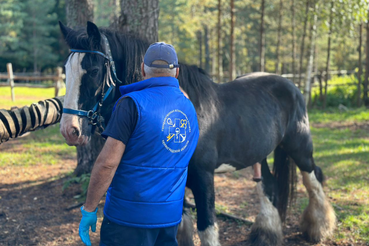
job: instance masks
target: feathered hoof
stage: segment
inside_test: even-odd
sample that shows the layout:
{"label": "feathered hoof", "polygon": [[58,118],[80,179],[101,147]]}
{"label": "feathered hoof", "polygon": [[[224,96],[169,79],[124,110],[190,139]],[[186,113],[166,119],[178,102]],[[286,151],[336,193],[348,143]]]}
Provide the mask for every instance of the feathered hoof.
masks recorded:
{"label": "feathered hoof", "polygon": [[325,199],[324,206],[319,206],[318,208],[314,208],[313,203],[309,203],[308,207],[304,211],[300,225],[303,236],[307,241],[311,242],[316,243],[320,242],[333,235],[336,225],[336,216],[333,208],[329,202]]}
{"label": "feathered hoof", "polygon": [[257,246],[268,246],[273,245],[277,246],[282,245],[283,241],[283,234],[281,228],[280,229],[280,230],[276,228],[264,228],[257,225],[256,226],[256,221],[255,223],[251,229],[251,232],[249,238],[250,245]]}
{"label": "feathered hoof", "polygon": [[200,238],[201,242],[201,246],[221,246],[221,245],[219,241],[219,236],[217,223],[213,224],[215,225],[210,226],[204,231],[198,231],[198,234]]}
{"label": "feathered hoof", "polygon": [[194,231],[191,217],[186,209],[184,209],[184,213],[182,215],[182,221],[179,226],[178,228],[177,237],[178,245],[181,246],[194,246],[193,237]]}

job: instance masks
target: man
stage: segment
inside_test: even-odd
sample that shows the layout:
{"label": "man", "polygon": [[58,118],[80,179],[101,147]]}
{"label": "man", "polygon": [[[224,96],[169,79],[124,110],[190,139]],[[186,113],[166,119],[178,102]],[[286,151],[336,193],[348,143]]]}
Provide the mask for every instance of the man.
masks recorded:
{"label": "man", "polygon": [[179,71],[178,59],[173,46],[161,42],[152,44],[148,49],[144,57],[144,61],[141,65],[143,81],[120,87],[121,97],[114,108],[112,116],[106,129],[102,135],[108,138],[93,168],[85,204],[81,209],[82,217],[79,228],[79,233],[82,240],[86,245],[91,245],[89,235],[89,226],[95,233],[97,217],[97,206],[102,196],[107,191],[104,213],[104,218],[100,232],[101,238],[100,245],[119,245],[168,246],[177,245],[176,237],[177,229],[182,217],[182,210],[188,163],[196,147],[199,134],[196,112],[191,102],[180,90],[177,78]]}

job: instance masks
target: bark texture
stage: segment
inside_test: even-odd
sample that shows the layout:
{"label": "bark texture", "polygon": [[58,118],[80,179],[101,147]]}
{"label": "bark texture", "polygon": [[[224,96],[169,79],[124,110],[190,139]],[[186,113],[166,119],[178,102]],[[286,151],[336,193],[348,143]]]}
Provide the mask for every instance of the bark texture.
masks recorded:
{"label": "bark texture", "polygon": [[275,70],[276,74],[280,74],[280,48],[281,38],[282,20],[282,14],[283,4],[283,0],[280,0],[279,12],[278,29],[277,42],[276,59],[276,66]]}
{"label": "bark texture", "polygon": [[307,74],[305,82],[304,95],[306,107],[309,103],[310,96],[311,90],[311,80],[313,67],[314,55],[315,46],[316,36],[316,27],[317,19],[316,6],[316,2],[314,5],[314,13],[313,22],[311,26],[311,38],[310,36],[311,41],[309,54],[309,58],[308,65],[306,73]]}
{"label": "bark texture", "polygon": [[129,32],[138,36],[152,43],[158,41],[158,29],[159,7],[159,0],[121,0],[120,3],[121,11],[117,27],[119,31]]}
{"label": "bark texture", "polygon": [[78,164],[74,172],[77,176],[79,176],[85,173],[90,173],[97,158],[101,151],[103,146],[104,146],[105,140],[102,136],[96,133],[95,134],[91,136],[91,140],[84,146],[77,146],[77,158]]}
{"label": "bark texture", "polygon": [[217,35],[217,75],[218,83],[222,82],[223,72],[222,53],[222,40],[221,29],[222,25],[221,21],[222,11],[221,4],[221,0],[218,0],[218,16]]}
{"label": "bark texture", "polygon": [[204,37],[205,53],[205,68],[206,72],[210,73],[210,56],[209,39],[209,30],[207,25],[204,25]]}
{"label": "bark texture", "polygon": [[261,7],[261,12],[260,37],[259,55],[260,57],[259,70],[262,72],[264,72],[265,68],[265,41],[264,22],[264,18],[265,4],[265,0],[262,0]]}
{"label": "bark texture", "polygon": [[358,64],[359,68],[358,73],[358,82],[357,89],[358,93],[357,98],[357,106],[360,107],[361,105],[361,88],[362,80],[361,82],[362,70],[362,29],[363,23],[361,22],[359,26],[359,44],[358,49],[359,59]]}
{"label": "bark texture", "polygon": [[296,70],[295,66],[296,54],[296,49],[295,32],[295,2],[296,1],[292,0],[291,8],[292,12],[292,72],[293,76],[292,80],[294,83],[296,82],[295,77]]}
{"label": "bark texture", "polygon": [[93,21],[94,17],[94,13],[93,10],[94,6],[93,4],[93,0],[66,0],[66,8],[67,22],[67,26],[71,27],[72,28],[78,27],[82,27],[86,26],[87,21]]}
{"label": "bark texture", "polygon": [[[369,107],[368,89],[369,79],[369,22],[367,22],[366,27],[366,35],[367,33],[366,42],[366,67],[364,84],[363,93],[363,97],[364,105],[367,107]],[[369,16],[369,9],[368,11],[368,18]]]}
{"label": "bark texture", "polygon": [[235,64],[235,59],[236,61],[235,54],[235,39],[234,34],[235,24],[235,20],[236,16],[235,15],[235,11],[234,0],[231,0],[230,2],[231,18],[230,37],[230,65],[229,69],[230,81],[231,81],[236,77]]}
{"label": "bark texture", "polygon": [[325,87],[323,104],[323,108],[326,108],[326,106],[327,92],[329,75],[330,63],[330,59],[331,43],[331,39],[333,16],[334,1],[331,1],[330,15],[329,20],[329,25],[328,42],[327,59],[326,63],[325,80]]}
{"label": "bark texture", "polygon": [[308,19],[309,5],[310,0],[306,0],[305,17],[304,21],[304,25],[302,39],[300,51],[299,71],[298,86],[300,89],[301,87],[301,82],[302,70],[304,54],[305,41],[307,26]]}

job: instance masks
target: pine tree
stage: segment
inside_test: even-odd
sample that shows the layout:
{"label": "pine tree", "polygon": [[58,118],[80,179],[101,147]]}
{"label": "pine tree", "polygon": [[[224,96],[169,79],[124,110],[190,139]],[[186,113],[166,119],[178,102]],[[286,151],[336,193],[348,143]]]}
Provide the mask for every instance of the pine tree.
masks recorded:
{"label": "pine tree", "polygon": [[58,57],[52,50],[52,44],[58,41],[57,39],[49,34],[57,27],[56,14],[51,12],[54,11],[55,1],[31,0],[27,0],[22,7],[23,11],[27,16],[23,20],[24,24],[20,36],[19,42],[21,61],[26,67],[33,67],[34,72],[40,71],[44,67],[49,64],[55,64],[58,58]]}

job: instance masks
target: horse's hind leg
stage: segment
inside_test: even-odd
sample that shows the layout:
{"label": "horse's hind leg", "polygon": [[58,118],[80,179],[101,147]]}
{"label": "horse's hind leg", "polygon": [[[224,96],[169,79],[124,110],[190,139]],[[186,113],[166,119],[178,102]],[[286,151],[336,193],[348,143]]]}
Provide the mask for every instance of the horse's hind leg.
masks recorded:
{"label": "horse's hind leg", "polygon": [[255,223],[253,224],[249,238],[251,245],[261,246],[274,245],[282,245],[283,240],[282,225],[280,217],[277,209],[274,205],[278,202],[277,199],[276,180],[270,172],[267,162],[264,159],[262,162],[262,167],[263,183],[259,182],[257,185],[257,190],[260,200],[260,211],[255,220]]}
{"label": "horse's hind leg", "polygon": [[[309,198],[309,203],[303,214],[300,225],[303,234],[306,239],[313,242],[319,242],[332,235],[336,224],[336,218],[335,213],[331,205],[325,196],[322,185],[323,179],[323,175],[321,169],[315,165],[312,154],[313,148],[310,133],[306,133],[299,136],[300,144],[295,144],[293,149],[291,146],[286,145],[285,149],[291,148],[292,150],[288,151],[289,155],[291,156],[302,173],[303,183],[308,192]],[[301,148],[296,149],[296,145]]]}

